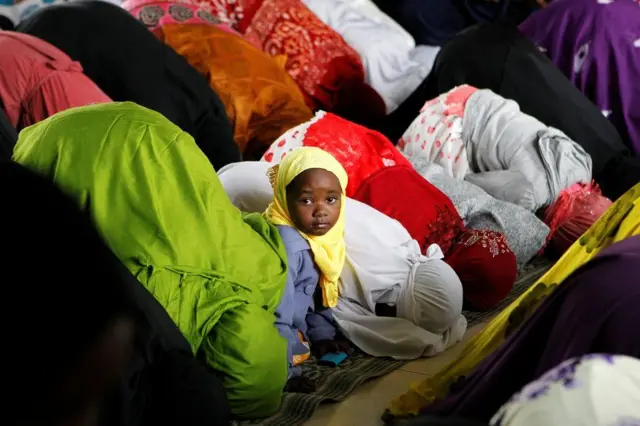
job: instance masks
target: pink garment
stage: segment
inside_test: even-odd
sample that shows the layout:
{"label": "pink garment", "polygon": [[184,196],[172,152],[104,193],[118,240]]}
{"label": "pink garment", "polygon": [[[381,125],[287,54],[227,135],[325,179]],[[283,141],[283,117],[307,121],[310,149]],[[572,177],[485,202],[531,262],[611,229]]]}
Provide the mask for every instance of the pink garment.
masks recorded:
{"label": "pink garment", "polygon": [[555,202],[544,210],[543,219],[550,229],[547,253],[559,257],[589,228],[597,221],[612,204],[611,200],[602,195],[600,189],[594,184],[583,184],[577,183],[561,192]]}
{"label": "pink garment", "polygon": [[18,131],[26,127],[41,121],[58,112],[74,107],[85,106],[90,104],[111,102],[110,98],[87,77],[83,74],[81,65],[77,62],[73,61],[63,52],[51,45],[30,35],[0,30],[0,97],[9,120]]}
{"label": "pink garment", "polygon": [[222,22],[210,5],[205,2],[197,2],[190,0],[175,0],[171,1],[153,0],[128,0],[122,3],[122,8],[128,11],[137,19],[152,31],[167,24],[204,24],[213,25],[223,30],[236,35],[242,37],[240,33],[231,28],[229,24]]}
{"label": "pink garment", "polygon": [[397,144],[398,149],[413,163],[417,157],[424,157],[428,161],[441,165],[449,175],[461,180],[469,171],[469,165],[466,151],[462,136],[462,123],[466,101],[477,89],[467,85],[462,85],[454,88],[449,92],[427,102],[421,110],[419,115],[411,124]]}

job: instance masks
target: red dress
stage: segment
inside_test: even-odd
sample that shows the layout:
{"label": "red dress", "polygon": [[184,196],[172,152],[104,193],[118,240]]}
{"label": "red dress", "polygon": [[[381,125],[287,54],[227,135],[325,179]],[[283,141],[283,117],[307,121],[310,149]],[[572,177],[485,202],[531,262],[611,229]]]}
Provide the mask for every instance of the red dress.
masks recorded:
{"label": "red dress", "polygon": [[390,217],[399,221],[420,245],[423,253],[434,243],[439,245],[446,257],[453,244],[464,231],[464,223],[450,199],[443,193],[426,180],[409,165],[398,165],[381,169],[364,180],[353,198],[370,206]]}

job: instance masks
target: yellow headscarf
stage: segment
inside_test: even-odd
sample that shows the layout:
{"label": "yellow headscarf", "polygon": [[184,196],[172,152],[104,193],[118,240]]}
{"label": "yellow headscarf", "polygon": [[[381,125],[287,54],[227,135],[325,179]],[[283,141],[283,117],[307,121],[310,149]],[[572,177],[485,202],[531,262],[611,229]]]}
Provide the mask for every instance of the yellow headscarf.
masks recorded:
{"label": "yellow headscarf", "polygon": [[302,147],[292,151],[284,158],[280,164],[269,169],[268,176],[274,191],[274,198],[265,212],[267,219],[274,224],[295,227],[292,222],[287,205],[286,188],[292,181],[296,177],[306,170],[317,168],[326,170],[334,174],[339,180],[342,191],[342,198],[340,214],[336,224],[325,235],[319,236],[310,235],[300,232],[301,236],[308,242],[313,253],[315,261],[322,273],[320,284],[322,290],[324,307],[335,307],[338,301],[338,280],[342,271],[345,259],[344,223],[345,191],[348,181],[346,172],[339,162],[330,154],[320,148],[312,147]]}

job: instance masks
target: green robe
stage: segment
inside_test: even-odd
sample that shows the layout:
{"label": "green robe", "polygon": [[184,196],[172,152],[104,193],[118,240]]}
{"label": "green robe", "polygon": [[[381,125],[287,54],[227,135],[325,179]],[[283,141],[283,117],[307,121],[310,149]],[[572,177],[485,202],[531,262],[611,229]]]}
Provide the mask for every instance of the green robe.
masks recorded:
{"label": "green robe", "polygon": [[129,102],[88,106],[64,111],[22,131],[14,151],[14,160],[51,178],[89,212],[110,247],[128,268],[165,308],[190,343],[194,352],[202,351],[211,366],[222,373],[233,414],[247,418],[271,415],[278,410],[287,376],[286,341],[278,334],[273,313],[281,298],[287,274],[286,250],[276,228],[259,215],[243,215],[229,200],[211,164],[191,137],[158,113]]}

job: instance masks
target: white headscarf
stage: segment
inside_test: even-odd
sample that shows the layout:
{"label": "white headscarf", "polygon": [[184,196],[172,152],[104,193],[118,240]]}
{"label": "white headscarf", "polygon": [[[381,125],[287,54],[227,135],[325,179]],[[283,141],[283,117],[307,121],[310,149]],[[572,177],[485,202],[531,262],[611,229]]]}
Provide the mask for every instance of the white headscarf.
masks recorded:
{"label": "white headscarf", "polygon": [[339,34],[361,57],[365,72],[365,80],[382,98],[387,108],[387,114],[391,113],[410,96],[428,75],[434,63],[440,47],[430,46],[416,46],[413,38],[408,32],[376,6],[372,0],[303,0],[304,4],[323,22]]}
{"label": "white headscarf", "polygon": [[442,334],[450,328],[460,316],[462,309],[463,294],[462,285],[459,278],[452,268],[442,260],[444,256],[438,245],[434,244],[429,247],[427,256],[421,256],[413,265],[408,275],[406,285],[401,292],[397,304],[397,316],[409,320],[424,329],[436,334]]}
{"label": "white headscarf", "polygon": [[[461,315],[462,301],[462,287],[460,281],[451,268],[441,260],[443,256],[437,244],[430,247],[426,256],[422,255],[418,244],[399,222],[360,202],[347,198],[345,208],[346,221],[345,226],[346,260],[339,284],[340,296],[337,307],[333,308],[334,319],[351,341],[364,351],[373,356],[387,356],[399,359],[413,359],[423,356],[434,356],[460,341],[466,329],[466,319]],[[270,164],[266,162],[242,162],[227,165],[218,171],[219,178],[232,203],[242,211],[251,212],[263,212],[274,195],[266,174]],[[375,316],[375,305],[380,298],[392,294],[397,301],[397,318]]]}
{"label": "white headscarf", "polygon": [[566,361],[526,386],[501,408],[491,420],[490,426],[629,426],[640,425],[640,360],[626,356],[592,354]]}
{"label": "white headscarf", "polygon": [[267,171],[272,165],[266,162],[258,161],[248,161],[244,162],[227,164],[217,172],[220,181],[231,202],[241,211],[253,213],[253,212],[264,212],[273,198],[273,190],[267,176]]}
{"label": "white headscarf", "polygon": [[[334,310],[334,318],[344,332],[360,349],[374,356],[387,356],[399,359],[413,359],[423,356],[434,356],[460,341],[466,329],[467,321],[461,314],[462,306],[462,286],[455,272],[442,260],[443,254],[437,245],[432,245],[425,256],[421,254],[419,245],[399,222],[358,201],[348,199],[346,208],[345,239],[347,250],[347,257],[340,284],[340,299]],[[375,316],[376,302],[392,292],[397,302],[397,318]]]}

